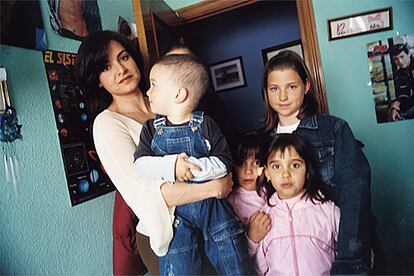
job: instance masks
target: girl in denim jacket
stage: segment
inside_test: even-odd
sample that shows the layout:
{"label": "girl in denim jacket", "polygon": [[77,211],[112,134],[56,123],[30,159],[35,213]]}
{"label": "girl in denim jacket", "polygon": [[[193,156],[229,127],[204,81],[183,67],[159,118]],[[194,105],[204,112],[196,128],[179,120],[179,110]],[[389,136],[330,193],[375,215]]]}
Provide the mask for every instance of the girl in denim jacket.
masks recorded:
{"label": "girl in denim jacket", "polygon": [[248,233],[250,254],[255,256],[258,275],[328,275],[335,257],[335,251],[338,233],[340,210],[327,197],[317,172],[312,150],[307,142],[299,136],[292,134],[279,134],[273,138],[266,154],[265,168],[264,172],[267,180],[264,184],[267,204],[261,211],[268,214],[271,220],[271,231],[266,234],[269,219],[254,219],[250,221]]}
{"label": "girl in denim jacket", "polygon": [[282,51],[268,61],[262,76],[262,94],[265,104],[264,131],[272,136],[281,133],[295,133],[308,141],[318,158],[318,170],[323,182],[326,183],[334,201],[341,209],[341,219],[339,228],[338,253],[332,267],[331,274],[357,274],[369,272],[371,255],[370,224],[371,213],[370,208],[370,168],[368,162],[352,132],[347,122],[339,118],[325,114],[318,114],[319,107],[313,88],[311,75],[302,58],[293,51]]}

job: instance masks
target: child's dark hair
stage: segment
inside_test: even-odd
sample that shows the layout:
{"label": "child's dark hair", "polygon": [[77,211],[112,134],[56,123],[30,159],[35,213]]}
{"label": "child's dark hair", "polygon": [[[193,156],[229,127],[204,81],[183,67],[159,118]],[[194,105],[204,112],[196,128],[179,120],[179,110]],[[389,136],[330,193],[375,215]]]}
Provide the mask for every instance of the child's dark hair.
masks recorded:
{"label": "child's dark hair", "polygon": [[[255,130],[246,130],[235,134],[229,139],[230,148],[235,165],[239,167],[243,165],[244,161],[252,157],[259,162],[260,167],[263,167],[265,161],[264,159],[262,146],[265,144],[263,135],[259,132]],[[256,185],[256,190],[260,196],[261,192],[262,183],[260,183],[258,178]],[[236,177],[235,173],[233,177]],[[233,181],[236,183],[238,181]]]}
{"label": "child's dark hair", "polygon": [[133,59],[142,74],[142,60],[138,49],[134,49],[131,41],[125,36],[116,32],[107,30],[93,33],[84,39],[79,48],[74,67],[74,73],[77,84],[84,94],[88,103],[88,108],[91,113],[92,118],[102,111],[107,108],[112,101],[112,95],[104,88],[99,86],[99,76],[103,71],[108,61],[108,46],[111,41],[116,41],[122,45]]}
{"label": "child's dark hair", "polygon": [[247,131],[235,133],[230,139],[230,147],[232,154],[233,159],[235,164],[238,166],[242,166],[244,161],[251,157],[253,157],[260,162],[262,166],[264,163],[263,152],[261,148],[263,139],[261,134],[257,131],[253,130],[245,130]]}
{"label": "child's dark hair", "polygon": [[[318,173],[316,160],[311,147],[303,138],[295,134],[285,134],[287,133],[274,136],[267,148],[268,148],[265,155],[266,159],[265,161],[267,166],[269,157],[278,151],[283,155],[285,151],[291,148],[295,149],[301,158],[305,161],[306,169],[306,178],[304,186],[305,191],[301,198],[307,197],[315,204],[314,200],[322,202],[329,200],[327,191]],[[271,206],[270,199],[276,191],[270,181],[266,180],[264,183],[268,205]]]}
{"label": "child's dark hair", "polygon": [[278,121],[277,113],[271,108],[267,92],[268,81],[268,77],[270,73],[276,70],[281,70],[290,69],[295,71],[299,75],[304,85],[309,79],[310,85],[310,90],[305,94],[303,102],[298,115],[298,119],[302,119],[315,114],[319,111],[319,104],[314,92],[313,79],[310,74],[309,70],[301,57],[296,53],[290,50],[286,50],[279,53],[268,61],[262,74],[262,96],[265,103],[265,114],[262,122],[264,125],[264,131],[271,131],[277,125]]}
{"label": "child's dark hair", "polygon": [[163,56],[171,54],[171,53],[176,54],[175,51],[179,51],[181,50],[187,54],[194,54],[191,49],[187,46],[183,44],[179,43],[178,44],[174,44],[169,48],[168,49],[163,55]]}

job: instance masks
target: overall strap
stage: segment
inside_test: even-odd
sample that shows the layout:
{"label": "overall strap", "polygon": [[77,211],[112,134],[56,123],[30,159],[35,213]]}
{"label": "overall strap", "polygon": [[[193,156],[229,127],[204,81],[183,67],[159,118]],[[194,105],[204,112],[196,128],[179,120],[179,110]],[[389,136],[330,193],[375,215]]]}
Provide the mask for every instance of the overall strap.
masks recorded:
{"label": "overall strap", "polygon": [[153,122],[153,125],[156,130],[157,130],[166,126],[166,119],[165,117],[158,114],[157,114]]}
{"label": "overall strap", "polygon": [[197,111],[199,110],[192,112],[192,116],[190,121],[190,125],[193,132],[200,128],[204,118],[204,112],[202,111]]}

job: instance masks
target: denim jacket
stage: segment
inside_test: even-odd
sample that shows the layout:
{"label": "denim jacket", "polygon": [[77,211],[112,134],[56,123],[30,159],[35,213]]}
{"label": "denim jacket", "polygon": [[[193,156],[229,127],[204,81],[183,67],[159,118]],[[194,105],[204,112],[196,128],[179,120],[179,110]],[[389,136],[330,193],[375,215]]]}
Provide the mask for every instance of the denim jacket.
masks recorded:
{"label": "denim jacket", "polygon": [[[369,272],[371,255],[370,226],[370,217],[371,213],[370,204],[370,167],[366,158],[346,121],[329,115],[319,114],[308,118],[302,119],[295,133],[306,139],[313,148],[319,160],[318,169],[322,180],[326,183],[335,203],[340,207],[341,215],[338,243],[338,254],[333,264],[331,274],[360,274]],[[271,135],[277,134],[275,128]]]}

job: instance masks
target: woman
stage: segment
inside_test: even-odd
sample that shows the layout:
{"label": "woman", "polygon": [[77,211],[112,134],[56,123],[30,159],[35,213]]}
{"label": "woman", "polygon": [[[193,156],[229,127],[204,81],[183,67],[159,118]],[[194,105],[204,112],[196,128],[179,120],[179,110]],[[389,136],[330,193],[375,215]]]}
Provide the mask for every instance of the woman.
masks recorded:
{"label": "woman", "polygon": [[[84,40],[79,49],[75,65],[75,76],[80,87],[88,100],[89,107],[94,115],[99,113],[94,120],[93,133],[96,150],[105,169],[118,191],[115,199],[113,231],[114,242],[114,274],[137,274],[145,272],[138,267],[139,259],[135,253],[135,226],[132,220],[134,214],[139,218],[137,240],[139,252],[151,275],[159,274],[158,265],[158,259],[152,251],[159,255],[166,254],[172,235],[172,220],[175,206],[213,197],[221,198],[226,197],[231,190],[232,182],[230,176],[202,184],[195,184],[191,185],[178,182],[170,183],[142,178],[133,170],[133,154],[136,148],[143,122],[153,117],[149,104],[148,98],[144,96],[139,87],[141,75],[137,65],[139,61],[137,54],[127,39],[120,34],[110,31],[101,31],[91,35]],[[118,213],[122,215],[127,220],[119,221]],[[117,252],[116,248],[122,248],[123,253]],[[126,209],[123,200],[132,210]]]}

